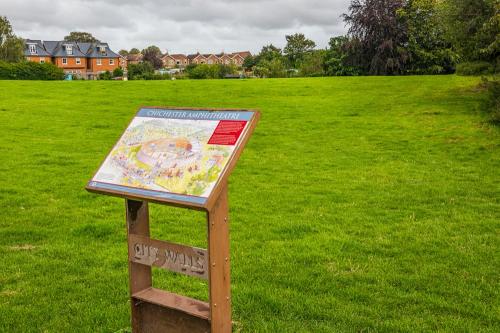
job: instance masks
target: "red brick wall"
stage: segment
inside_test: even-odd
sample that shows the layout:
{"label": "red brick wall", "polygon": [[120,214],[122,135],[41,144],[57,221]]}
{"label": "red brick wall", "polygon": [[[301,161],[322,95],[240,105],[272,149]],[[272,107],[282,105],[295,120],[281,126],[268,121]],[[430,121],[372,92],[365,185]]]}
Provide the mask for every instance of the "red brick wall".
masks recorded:
{"label": "red brick wall", "polygon": [[[116,68],[120,66],[119,59],[119,58],[91,58],[90,60],[89,58],[90,64],[90,71],[95,72],[105,71],[109,71],[111,72]],[[114,63],[110,66],[110,59],[114,59]],[[97,65],[97,61],[99,59],[101,60],[101,65]]]}
{"label": "red brick wall", "polygon": [[67,57],[67,64],[63,64],[63,58],[65,57],[56,57],[55,60],[55,65],[63,69],[64,70],[68,69],[69,70],[77,69],[82,71],[86,70],[86,61],[87,59],[83,57],[79,58],[80,60],[80,64],[76,64],[76,57]]}
{"label": "red brick wall", "polygon": [[37,56],[29,56],[25,58],[29,61],[40,63],[40,62],[42,59],[46,62],[44,63],[51,63],[51,57]]}

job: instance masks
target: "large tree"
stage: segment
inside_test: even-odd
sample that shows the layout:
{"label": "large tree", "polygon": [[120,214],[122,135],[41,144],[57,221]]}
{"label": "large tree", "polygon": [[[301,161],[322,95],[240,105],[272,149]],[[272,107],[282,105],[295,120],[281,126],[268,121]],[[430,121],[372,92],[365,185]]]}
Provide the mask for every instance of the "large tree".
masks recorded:
{"label": "large tree", "polygon": [[163,63],[161,59],[161,50],[156,46],[152,45],[142,50],[143,57],[143,61],[146,61],[150,63],[156,69],[162,68],[163,67]]}
{"label": "large tree", "polygon": [[430,74],[449,73],[453,72],[456,59],[456,55],[452,50],[452,46],[446,39],[445,32],[440,15],[440,10],[441,0],[409,0],[401,14],[407,23],[407,35],[408,39],[406,47],[409,53],[409,63],[406,70],[410,73],[425,74]]}
{"label": "large tree", "polygon": [[287,57],[292,67],[296,68],[300,62],[306,54],[312,52],[316,46],[315,42],[311,40],[306,38],[304,34],[300,33],[298,33],[291,35],[286,35],[286,39],[287,43],[284,49],[284,53]]}
{"label": "large tree", "polygon": [[349,26],[348,34],[350,38],[350,43],[351,63],[359,67],[364,71],[370,74],[378,75],[393,74],[401,74],[404,70],[409,57],[406,45],[408,38],[407,26],[404,18],[400,15],[405,5],[405,0],[352,0],[347,13],[343,15],[344,20]]}
{"label": "large tree", "polygon": [[87,42],[91,43],[98,42],[100,41],[91,34],[92,33],[84,32],[80,32],[75,31],[68,33],[70,34],[64,37],[64,41],[79,42]]}
{"label": "large tree", "polygon": [[129,54],[140,54],[140,50],[136,48],[132,48],[129,52]]}
{"label": "large tree", "polygon": [[447,34],[455,50],[459,53],[462,61],[488,61],[493,62],[497,60],[500,55],[500,4],[498,0],[445,0],[444,3],[443,15]]}
{"label": "large tree", "polygon": [[23,53],[24,45],[24,41],[13,33],[12,27],[6,16],[0,17],[0,60],[11,62],[19,62],[24,58]]}
{"label": "large tree", "polygon": [[123,49],[121,49],[118,53],[122,56],[126,57],[129,53],[127,50]]}

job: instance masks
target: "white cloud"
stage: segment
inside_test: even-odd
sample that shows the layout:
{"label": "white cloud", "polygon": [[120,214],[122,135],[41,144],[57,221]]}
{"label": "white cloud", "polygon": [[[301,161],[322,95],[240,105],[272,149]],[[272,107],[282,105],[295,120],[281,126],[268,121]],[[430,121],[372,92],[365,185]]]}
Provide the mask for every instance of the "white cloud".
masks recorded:
{"label": "white cloud", "polygon": [[86,31],[107,42],[116,50],[136,47],[140,49],[153,44],[158,46],[164,51],[189,53],[198,51],[207,52],[246,50],[256,52],[264,45],[272,43],[280,47],[284,47],[286,34],[301,32],[315,41],[318,47],[325,47],[331,36],[342,34],[346,31],[340,15],[346,11],[350,0],[210,0],[172,0],[168,1],[154,0],[135,1],[129,0],[0,0],[0,15],[6,15],[11,22],[17,35],[26,38],[50,40],[62,39],[69,31]]}

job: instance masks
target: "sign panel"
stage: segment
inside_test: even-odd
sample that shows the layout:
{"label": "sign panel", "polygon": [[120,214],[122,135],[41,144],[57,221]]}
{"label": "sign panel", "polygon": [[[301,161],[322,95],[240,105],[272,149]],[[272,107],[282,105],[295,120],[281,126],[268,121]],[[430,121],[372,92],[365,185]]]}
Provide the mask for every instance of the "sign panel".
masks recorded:
{"label": "sign panel", "polygon": [[149,266],[153,266],[188,275],[208,279],[207,255],[207,251],[203,249],[151,239],[147,237],[131,234],[129,237],[129,257],[130,261]]}
{"label": "sign panel", "polygon": [[204,205],[234,156],[242,147],[242,142],[249,134],[252,122],[256,119],[256,112],[252,111],[229,110],[224,111],[158,108],[141,108],[138,113],[88,184],[87,189],[114,194],[163,201],[181,202],[200,206]]}

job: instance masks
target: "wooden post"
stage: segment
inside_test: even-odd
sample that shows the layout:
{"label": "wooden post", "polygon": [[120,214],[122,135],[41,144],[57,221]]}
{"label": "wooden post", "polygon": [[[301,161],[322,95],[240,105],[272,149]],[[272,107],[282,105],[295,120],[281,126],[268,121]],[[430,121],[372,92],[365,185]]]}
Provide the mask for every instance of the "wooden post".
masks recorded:
{"label": "wooden post", "polygon": [[[131,310],[132,332],[140,332],[140,314],[138,301],[131,296],[152,286],[152,279],[151,268],[152,267],[133,262],[129,259],[129,279]],[[125,199],[128,241],[130,243],[131,236],[134,235],[149,237],[150,236],[149,225],[149,218],[148,203],[145,201],[138,201],[127,199]],[[130,252],[128,257],[131,258]]]}
{"label": "wooden post", "polygon": [[231,316],[230,272],[229,233],[228,198],[227,195],[227,182],[222,187],[218,198],[212,209],[207,212],[208,230],[209,275],[209,287],[211,330],[212,333],[230,333],[232,329]]}

